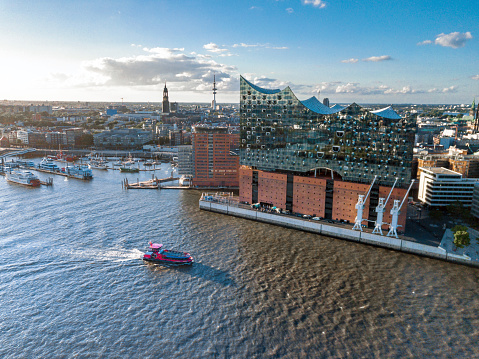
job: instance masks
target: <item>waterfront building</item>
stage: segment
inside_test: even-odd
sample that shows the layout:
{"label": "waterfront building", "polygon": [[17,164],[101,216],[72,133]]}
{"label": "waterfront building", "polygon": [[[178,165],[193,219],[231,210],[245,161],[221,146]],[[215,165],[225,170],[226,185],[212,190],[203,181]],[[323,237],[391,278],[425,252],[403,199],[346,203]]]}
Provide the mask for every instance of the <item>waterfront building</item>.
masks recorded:
{"label": "waterfront building", "polygon": [[224,127],[202,127],[198,126],[193,128],[192,139],[192,147],[194,163],[194,175],[192,183],[194,186],[207,187],[238,187],[239,183],[238,173],[239,167],[239,158],[238,153],[239,137],[239,133],[229,133],[228,128]]}
{"label": "waterfront building", "polygon": [[178,146],[178,175],[193,177],[195,170],[194,164],[193,147],[192,145],[188,145],[184,146]]}
{"label": "waterfront building", "polygon": [[456,202],[460,202],[466,207],[470,207],[472,202],[474,187],[479,181],[479,179],[467,178],[463,178],[462,174],[445,168],[437,167],[420,167],[418,199],[424,203],[431,207],[443,207]]}
{"label": "waterfront building", "polygon": [[121,129],[115,130],[105,131],[94,135],[94,145],[98,147],[107,148],[126,148],[126,149],[139,147],[151,141],[153,137],[151,131],[146,131],[138,129]]}
{"label": "waterfront building", "polygon": [[46,136],[46,141],[50,146],[50,147],[58,149],[60,146],[66,143],[66,134],[61,132],[47,132],[45,136]]}
{"label": "waterfront building", "polygon": [[17,133],[17,137],[23,144],[28,145],[32,147],[44,145],[45,143],[45,133],[41,132],[38,132],[30,130],[18,130]]}
{"label": "waterfront building", "polygon": [[[365,194],[376,177],[375,183],[365,204],[365,218],[373,226],[377,215],[376,207],[380,198],[386,198],[395,183],[395,187],[387,204],[384,219],[388,222],[394,199],[402,199],[410,182],[415,130],[415,119],[403,118],[390,107],[370,111],[354,103],[348,106],[325,106],[315,96],[301,102],[289,88],[282,90],[263,89],[240,77],[240,200],[249,203],[261,203],[300,213],[353,222],[356,216],[355,205],[360,194]],[[399,217],[399,225],[405,226],[406,210]]]}
{"label": "waterfront building", "polygon": [[162,113],[169,113],[170,111],[169,105],[168,90],[166,86],[166,82],[165,81],[165,86],[163,92]]}

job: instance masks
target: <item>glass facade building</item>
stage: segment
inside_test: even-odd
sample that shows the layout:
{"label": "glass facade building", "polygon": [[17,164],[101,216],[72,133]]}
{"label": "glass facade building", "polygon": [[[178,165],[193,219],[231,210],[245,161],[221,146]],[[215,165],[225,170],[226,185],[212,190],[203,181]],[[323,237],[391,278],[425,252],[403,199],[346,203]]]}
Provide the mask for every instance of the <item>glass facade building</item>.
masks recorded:
{"label": "glass facade building", "polygon": [[390,107],[375,111],[370,111],[354,103],[345,107],[337,105],[330,107],[324,105],[314,97],[300,102],[289,87],[282,90],[263,89],[240,77],[240,164],[256,170],[286,172],[308,175],[317,170],[326,169],[331,171],[335,178],[344,181],[370,184],[377,175],[376,183],[383,186],[391,186],[398,177],[397,187],[407,187],[411,179],[411,170],[416,123],[414,119],[402,118]]}

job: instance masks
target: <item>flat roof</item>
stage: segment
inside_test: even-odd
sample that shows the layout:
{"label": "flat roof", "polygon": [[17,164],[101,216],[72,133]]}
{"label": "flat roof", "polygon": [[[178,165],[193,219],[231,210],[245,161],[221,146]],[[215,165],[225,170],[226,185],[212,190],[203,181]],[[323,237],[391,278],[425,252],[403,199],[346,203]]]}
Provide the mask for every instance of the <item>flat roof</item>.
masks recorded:
{"label": "flat roof", "polygon": [[435,174],[445,174],[462,176],[462,174],[442,167],[419,167],[420,169],[428,171]]}

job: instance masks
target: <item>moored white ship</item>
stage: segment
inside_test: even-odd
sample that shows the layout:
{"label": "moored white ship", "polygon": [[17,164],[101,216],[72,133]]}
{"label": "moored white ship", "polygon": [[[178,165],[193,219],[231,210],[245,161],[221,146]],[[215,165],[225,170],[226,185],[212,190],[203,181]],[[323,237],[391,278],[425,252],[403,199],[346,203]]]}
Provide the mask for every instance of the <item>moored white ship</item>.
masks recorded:
{"label": "moored white ship", "polygon": [[5,173],[7,181],[15,183],[33,187],[37,187],[40,186],[40,182],[39,178],[29,171],[18,170],[14,170],[14,171]]}
{"label": "moored white ship", "polygon": [[70,177],[72,177],[85,180],[89,180],[93,178],[92,172],[91,169],[86,166],[82,165],[73,165],[71,166],[67,166],[64,168],[62,168],[61,172],[66,174]]}
{"label": "moored white ship", "polygon": [[45,170],[47,170],[53,172],[59,172],[60,170],[60,168],[54,163],[52,159],[46,157],[44,158],[43,158],[39,165],[39,168]]}

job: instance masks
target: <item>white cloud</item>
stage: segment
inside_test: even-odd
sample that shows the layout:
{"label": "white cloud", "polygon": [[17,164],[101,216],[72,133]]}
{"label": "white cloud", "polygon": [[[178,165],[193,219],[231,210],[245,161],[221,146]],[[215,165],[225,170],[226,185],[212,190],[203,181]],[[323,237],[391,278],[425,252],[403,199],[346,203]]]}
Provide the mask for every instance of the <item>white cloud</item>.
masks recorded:
{"label": "white cloud", "polygon": [[451,87],[444,88],[442,91],[442,93],[452,93],[457,92],[457,87],[455,86],[449,86]]}
{"label": "white cloud", "polygon": [[233,48],[242,47],[248,48],[249,47],[257,47],[261,45],[257,44],[249,44],[241,43],[239,44],[235,44],[232,46]]}
{"label": "white cloud", "polygon": [[470,77],[474,80],[479,80],[479,74],[477,75]]}
{"label": "white cloud", "polygon": [[313,6],[321,9],[326,7],[326,3],[324,1],[320,0],[302,0],[303,4],[308,5],[310,5],[309,4]]}
{"label": "white cloud", "polygon": [[204,44],[203,48],[210,52],[215,53],[219,53],[226,52],[229,50],[222,48],[220,48],[217,44],[213,43],[209,43],[205,45]]}
{"label": "white cloud", "polygon": [[378,62],[392,60],[391,56],[387,55],[382,55],[384,56],[373,56],[362,60],[362,61],[367,62]]}
{"label": "white cloud", "polygon": [[343,63],[356,63],[360,60],[354,58],[350,58],[350,59],[340,61]]}
{"label": "white cloud", "polygon": [[238,83],[236,68],[218,63],[207,57],[198,55],[196,56],[186,55],[183,49],[153,48],[144,48],[145,54],[131,57],[119,58],[101,58],[84,63],[84,74],[82,79],[76,79],[75,86],[80,87],[98,86],[111,87],[119,86],[154,88],[167,81],[172,89],[179,89],[186,91],[210,89],[213,76],[215,72],[218,87],[230,91],[236,91]]}
{"label": "white cloud", "polygon": [[473,38],[470,32],[463,33],[457,32],[453,32],[449,34],[444,34],[444,33],[437,35],[436,39],[435,40],[435,44],[442,46],[447,47],[455,48],[464,47],[467,40],[469,40]]}
{"label": "white cloud", "polygon": [[292,8],[287,8],[286,11],[287,12],[290,14],[294,13],[294,9]]}
{"label": "white cloud", "polygon": [[390,88],[387,89],[383,92],[386,94],[413,94],[418,92],[417,90],[411,89],[412,88],[408,85],[406,86],[405,86],[401,89],[397,90]]}
{"label": "white cloud", "polygon": [[285,50],[289,48],[285,46],[273,46],[269,44],[254,44],[238,43],[240,44],[235,44],[231,46],[234,48],[242,47],[245,48],[264,48],[268,49]]}
{"label": "white cloud", "polygon": [[358,83],[346,83],[348,84],[338,85],[335,91],[337,93],[354,93],[359,91]]}
{"label": "white cloud", "polygon": [[432,44],[432,41],[430,40],[425,40],[416,44],[419,46],[425,45]]}

